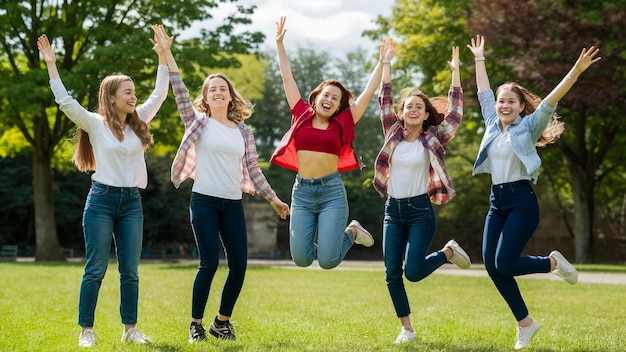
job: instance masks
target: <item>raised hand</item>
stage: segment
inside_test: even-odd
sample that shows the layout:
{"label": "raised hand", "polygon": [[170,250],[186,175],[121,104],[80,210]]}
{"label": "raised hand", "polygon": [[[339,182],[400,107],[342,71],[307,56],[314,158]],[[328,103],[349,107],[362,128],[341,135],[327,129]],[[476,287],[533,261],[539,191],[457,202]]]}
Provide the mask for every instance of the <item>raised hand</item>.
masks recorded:
{"label": "raised hand", "polygon": [[475,39],[473,37],[471,40],[471,45],[472,46],[468,45],[467,46],[471,51],[474,55],[475,59],[477,57],[484,57],[484,46],[485,42],[483,36],[477,35]]}
{"label": "raised hand", "polygon": [[395,41],[391,38],[387,39],[384,39],[380,49],[380,60],[383,61],[390,61],[394,58],[397,47]]}
{"label": "raised hand", "polygon": [[452,47],[452,60],[447,62],[451,70],[454,71],[455,69],[459,69],[459,48],[458,46],[453,46],[455,47]]}
{"label": "raised hand", "polygon": [[282,43],[286,32],[285,25],[286,20],[286,16],[281,16],[279,21],[277,22],[276,23],[277,27],[276,42],[278,43]]}
{"label": "raised hand", "polygon": [[163,25],[152,25],[151,27],[154,32],[154,38],[149,41],[154,45],[153,50],[158,53],[164,53],[170,49],[173,42],[173,37],[168,36],[165,30]]}
{"label": "raised hand", "polygon": [[596,55],[599,53],[599,48],[595,48],[593,45],[589,49],[583,48],[579,57],[575,64],[573,69],[581,73],[583,72],[590,66],[602,58]]}
{"label": "raised hand", "polygon": [[54,51],[49,42],[47,35],[43,34],[38,38],[37,42],[37,46],[42,56],[42,59],[49,65],[54,64],[56,60],[56,56]]}

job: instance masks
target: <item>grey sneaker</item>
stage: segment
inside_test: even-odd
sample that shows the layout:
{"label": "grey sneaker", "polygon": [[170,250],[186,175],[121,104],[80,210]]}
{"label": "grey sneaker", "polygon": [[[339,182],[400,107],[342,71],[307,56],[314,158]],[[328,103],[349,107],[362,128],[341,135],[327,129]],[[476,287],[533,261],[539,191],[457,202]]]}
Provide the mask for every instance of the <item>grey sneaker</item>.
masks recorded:
{"label": "grey sneaker", "polygon": [[462,269],[466,269],[470,267],[471,261],[468,255],[460,246],[455,240],[449,240],[444,247],[450,248],[453,252],[453,254],[449,261],[454,264],[458,267]]}
{"label": "grey sneaker", "polygon": [[223,339],[236,340],[236,338],[232,324],[228,321],[221,325],[216,324],[214,320],[210,326],[209,330],[210,334],[214,336],[219,339]]}
{"label": "grey sneaker", "polygon": [[134,328],[130,328],[130,329],[125,331],[121,339],[121,342],[133,342],[137,344],[144,344],[152,342],[152,339],[141,332],[138,329]]}
{"label": "grey sneaker", "polygon": [[572,285],[576,284],[578,279],[578,275],[577,271],[565,257],[558,251],[554,249],[549,256],[556,260],[556,267],[552,272],[566,281]]}
{"label": "grey sneaker", "polygon": [[86,329],[81,331],[81,333],[79,337],[78,345],[81,347],[91,347],[95,346],[96,342],[96,338],[94,330],[90,329]]}
{"label": "grey sneaker", "polygon": [[519,327],[518,325],[517,332],[517,341],[515,346],[515,350],[521,349],[527,346],[532,338],[539,329],[540,328],[539,324],[532,320],[531,325],[527,327]]}
{"label": "grey sneaker", "polygon": [[192,343],[199,340],[205,340],[207,336],[206,335],[206,331],[202,324],[202,323],[191,322],[190,326],[189,337],[189,343]]}
{"label": "grey sneaker", "polygon": [[374,240],[371,234],[356,220],[352,220],[347,228],[354,227],[356,230],[356,234],[355,243],[362,245],[366,247],[370,247],[374,244]]}
{"label": "grey sneaker", "polygon": [[410,331],[404,327],[403,326],[401,332],[394,342],[394,344],[400,344],[412,341],[416,341],[417,339],[416,333],[414,331]]}

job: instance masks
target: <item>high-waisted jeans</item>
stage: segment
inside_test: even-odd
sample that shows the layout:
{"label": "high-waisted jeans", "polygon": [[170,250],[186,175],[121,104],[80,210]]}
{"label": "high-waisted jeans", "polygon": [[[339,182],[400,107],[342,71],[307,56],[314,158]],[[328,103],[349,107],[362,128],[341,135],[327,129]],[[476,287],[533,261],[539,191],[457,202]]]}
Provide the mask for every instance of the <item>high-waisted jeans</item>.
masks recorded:
{"label": "high-waisted jeans", "polygon": [[445,255],[441,250],[426,255],[436,232],[436,221],[430,198],[424,194],[416,197],[400,199],[389,197],[385,204],[385,211],[383,225],[383,254],[386,272],[386,281],[391,298],[398,317],[404,317],[410,314],[410,307],[403,280],[403,272],[408,281],[416,282],[423,279],[447,262]]}
{"label": "high-waisted jeans", "polygon": [[316,256],[315,237],[317,232],[317,259],[321,268],[330,269],[339,265],[354,242],[354,237],[351,231],[345,229],[348,217],[348,209],[347,194],[339,173],[336,172],[321,178],[311,179],[304,179],[297,175],[292,190],[292,197],[290,223],[290,247],[291,255],[296,265],[303,267],[311,265]]}
{"label": "high-waisted jeans", "polygon": [[536,273],[546,273],[550,271],[550,258],[543,256],[520,255],[536,229],[539,221],[539,209],[536,196],[529,181],[524,180],[492,186],[490,197],[490,208],[486,218],[483,236],[483,243],[482,254],[485,267],[496,287],[509,306],[517,321],[521,320],[528,316],[528,310],[522,297],[514,276]]}
{"label": "high-waisted jeans", "polygon": [[244,210],[242,200],[231,200],[209,196],[193,192],[190,201],[190,219],[200,258],[200,262],[193,286],[192,297],[192,318],[199,319],[203,318],[212,281],[219,265],[220,245],[220,239],[225,252],[229,271],[222,290],[219,313],[230,317],[243,286],[247,265],[247,234]]}
{"label": "high-waisted jeans", "polygon": [[112,239],[114,239],[120,277],[120,313],[123,324],[136,324],[137,320],[139,281],[138,268],[141,252],[143,228],[143,213],[140,193],[136,187],[125,188],[108,186],[97,182],[93,182],[85,203],[82,225],[84,234],[86,257],[86,262],[79,295],[79,304],[78,325],[85,327],[90,327],[94,325],[94,316],[100,287],[108,266]]}

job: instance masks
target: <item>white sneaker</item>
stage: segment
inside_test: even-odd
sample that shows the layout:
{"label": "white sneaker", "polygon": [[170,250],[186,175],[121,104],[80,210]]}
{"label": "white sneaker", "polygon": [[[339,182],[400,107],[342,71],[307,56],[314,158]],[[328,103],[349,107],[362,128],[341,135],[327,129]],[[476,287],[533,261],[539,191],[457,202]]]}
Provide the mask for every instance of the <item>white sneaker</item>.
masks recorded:
{"label": "white sneaker", "polygon": [[454,264],[458,267],[462,269],[466,269],[470,267],[471,261],[468,255],[460,246],[455,240],[449,240],[444,247],[450,248],[453,252],[453,254],[449,261]]}
{"label": "white sneaker", "polygon": [[556,267],[552,272],[566,281],[572,285],[576,284],[578,279],[578,275],[577,271],[565,257],[558,251],[554,249],[549,256],[556,260]]}
{"label": "white sneaker", "polygon": [[125,331],[121,339],[121,342],[133,342],[137,344],[145,344],[153,341],[152,340],[151,338],[145,335],[137,329],[135,328],[129,328],[131,329]]}
{"label": "white sneaker", "polygon": [[403,326],[401,332],[398,336],[394,342],[394,344],[400,344],[412,341],[416,341],[417,339],[416,334],[414,331],[410,331],[404,327]]}
{"label": "white sneaker", "polygon": [[517,332],[517,340],[516,344],[514,348],[517,350],[521,349],[527,346],[532,338],[539,329],[540,328],[539,324],[532,320],[530,326],[526,327],[519,327],[518,325]]}
{"label": "white sneaker", "polygon": [[354,227],[356,230],[356,234],[355,243],[362,245],[366,247],[370,247],[374,244],[374,240],[371,234],[356,220],[352,220],[347,228]]}
{"label": "white sneaker", "polygon": [[79,338],[78,345],[81,347],[91,347],[95,346],[96,342],[96,340],[95,333],[93,329],[86,329],[81,331]]}

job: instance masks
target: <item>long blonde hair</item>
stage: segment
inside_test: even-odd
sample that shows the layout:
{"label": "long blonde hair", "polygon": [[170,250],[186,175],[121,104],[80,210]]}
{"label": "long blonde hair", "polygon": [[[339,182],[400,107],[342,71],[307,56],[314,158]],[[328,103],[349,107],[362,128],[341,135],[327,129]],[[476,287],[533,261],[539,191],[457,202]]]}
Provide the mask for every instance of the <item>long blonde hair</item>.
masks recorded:
{"label": "long blonde hair", "polygon": [[219,78],[223,79],[227,84],[232,99],[229,103],[227,116],[229,120],[237,122],[242,122],[251,116],[253,112],[254,104],[247,100],[235,89],[230,81],[224,73],[215,73],[208,76],[204,81],[199,95],[194,99],[193,106],[195,110],[204,113],[208,116],[211,116],[210,108],[205,99],[209,86],[210,79]]}
{"label": "long blonde hair", "polygon": [[[525,88],[514,82],[507,82],[498,87],[495,93],[496,97],[498,96],[499,92],[506,90],[510,91],[517,95],[521,103],[525,105],[519,116],[523,117],[532,113],[535,111],[542,99]],[[536,147],[543,147],[549,144],[555,143],[556,141],[564,131],[565,125],[558,114],[554,113],[546,128],[544,130],[536,143]]]}
{"label": "long blonde hair", "polygon": [[[133,82],[132,78],[126,75],[120,74],[115,74],[107,76],[103,79],[99,87],[98,114],[104,117],[104,122],[119,141],[123,141],[125,125],[117,118],[117,114],[111,101],[111,97],[114,96],[122,83],[128,81]],[[78,127],[76,136],[77,144],[72,160],[78,169],[83,172],[96,171],[96,164],[92,146],[90,142],[88,133]],[[134,111],[126,116],[126,122],[141,141],[145,151],[153,144],[153,137],[149,130],[149,125],[140,119],[135,109]]]}

